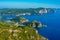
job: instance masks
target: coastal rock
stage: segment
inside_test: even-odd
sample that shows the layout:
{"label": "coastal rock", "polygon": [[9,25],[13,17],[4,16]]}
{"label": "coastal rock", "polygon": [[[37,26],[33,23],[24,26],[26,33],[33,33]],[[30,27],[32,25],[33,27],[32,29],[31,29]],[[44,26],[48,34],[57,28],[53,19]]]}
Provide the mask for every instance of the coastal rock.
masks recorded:
{"label": "coastal rock", "polygon": [[41,14],[46,13],[48,13],[47,9],[41,9],[43,10],[39,10],[40,15]]}

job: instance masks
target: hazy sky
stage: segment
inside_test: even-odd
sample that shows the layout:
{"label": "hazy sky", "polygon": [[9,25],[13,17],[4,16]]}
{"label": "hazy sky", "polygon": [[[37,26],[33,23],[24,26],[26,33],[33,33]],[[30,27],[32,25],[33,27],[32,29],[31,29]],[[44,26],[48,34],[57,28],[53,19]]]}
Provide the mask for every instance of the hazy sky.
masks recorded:
{"label": "hazy sky", "polygon": [[0,0],[0,8],[34,8],[39,7],[43,7],[56,8],[60,8],[60,0]]}

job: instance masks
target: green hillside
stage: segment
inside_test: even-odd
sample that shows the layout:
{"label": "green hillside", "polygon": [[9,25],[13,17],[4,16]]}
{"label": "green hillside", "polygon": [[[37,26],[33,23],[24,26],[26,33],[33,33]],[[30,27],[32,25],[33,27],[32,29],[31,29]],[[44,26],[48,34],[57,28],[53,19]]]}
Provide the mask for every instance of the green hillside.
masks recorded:
{"label": "green hillside", "polygon": [[38,34],[38,32],[35,28],[27,26],[21,27],[13,27],[15,26],[11,27],[10,28],[11,23],[1,22],[0,20],[0,40],[46,40],[48,39]]}

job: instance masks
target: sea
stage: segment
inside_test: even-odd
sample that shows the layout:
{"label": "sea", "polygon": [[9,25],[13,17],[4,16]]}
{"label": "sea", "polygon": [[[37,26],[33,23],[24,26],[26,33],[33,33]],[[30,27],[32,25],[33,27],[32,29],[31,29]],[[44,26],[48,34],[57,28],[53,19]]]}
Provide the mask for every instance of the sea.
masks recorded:
{"label": "sea", "polygon": [[[56,10],[56,12],[52,13],[48,13],[40,15],[28,15],[22,16],[25,18],[29,20],[30,21],[35,20],[40,21],[43,25],[47,25],[47,27],[43,28],[38,28],[37,26],[36,30],[37,29],[39,34],[47,38],[49,39],[47,40],[60,40],[60,10]],[[2,18],[2,15],[0,15],[0,20],[8,21],[9,18],[15,18],[15,16],[7,16]]]}

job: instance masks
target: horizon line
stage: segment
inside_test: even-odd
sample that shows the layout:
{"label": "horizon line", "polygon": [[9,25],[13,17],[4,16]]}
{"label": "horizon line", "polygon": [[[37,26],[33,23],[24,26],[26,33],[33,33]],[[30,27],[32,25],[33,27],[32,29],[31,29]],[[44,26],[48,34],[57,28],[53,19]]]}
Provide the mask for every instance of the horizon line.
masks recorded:
{"label": "horizon line", "polygon": [[23,2],[0,2],[0,8],[36,8],[40,7],[49,8],[60,8],[60,6],[59,5],[49,4],[39,3],[35,3]]}

